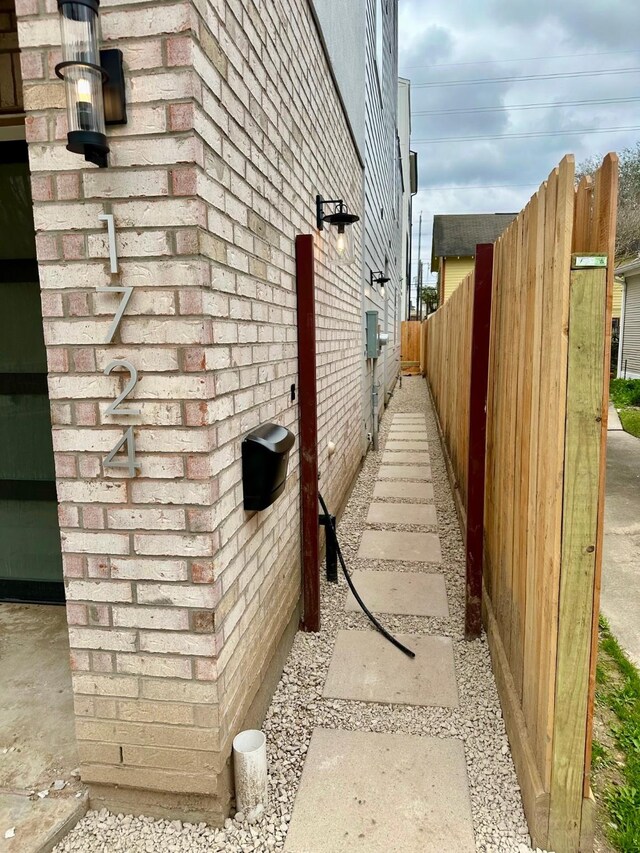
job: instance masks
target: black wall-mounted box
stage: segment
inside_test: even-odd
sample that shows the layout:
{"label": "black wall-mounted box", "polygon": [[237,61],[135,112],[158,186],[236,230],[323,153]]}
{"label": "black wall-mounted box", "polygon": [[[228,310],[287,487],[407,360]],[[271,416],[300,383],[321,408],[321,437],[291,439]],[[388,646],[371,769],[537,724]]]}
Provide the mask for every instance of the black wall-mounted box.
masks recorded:
{"label": "black wall-mounted box", "polygon": [[269,422],[258,427],[246,436],[242,442],[242,463],[244,506],[245,511],[260,511],[274,503],[284,490],[286,483],[289,453],[295,441],[294,434],[284,427]]}

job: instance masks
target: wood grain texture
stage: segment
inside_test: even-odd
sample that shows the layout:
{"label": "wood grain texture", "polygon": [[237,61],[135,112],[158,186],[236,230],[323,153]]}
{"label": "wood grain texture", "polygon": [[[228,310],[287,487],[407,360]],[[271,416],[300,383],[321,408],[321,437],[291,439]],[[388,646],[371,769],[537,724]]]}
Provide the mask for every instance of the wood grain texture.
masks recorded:
{"label": "wood grain texture", "polygon": [[459,489],[463,506],[467,504],[467,475],[469,432],[468,424],[471,368],[471,335],[474,283],[474,272],[463,280],[450,297],[427,321],[426,360],[427,377],[438,414],[440,425],[454,474],[454,488]]}
{"label": "wood grain texture", "polygon": [[401,321],[401,369],[404,374],[418,374],[421,370],[421,351],[422,323],[417,320],[413,321]]}
{"label": "wood grain texture", "polygon": [[[560,852],[587,849],[590,832],[582,816],[588,814],[589,774],[601,565],[608,368],[613,265],[599,269],[601,296],[573,306],[574,319],[570,321],[570,299],[576,300],[571,267],[571,253],[613,255],[617,190],[617,157],[608,155],[593,179],[584,179],[575,187],[573,157],[567,155],[521,213],[494,244],[494,253],[486,421],[483,553],[483,604],[489,641],[503,707],[517,705],[520,713],[504,713],[532,834],[540,845]],[[471,276],[427,323],[424,364],[454,476],[463,499],[468,499],[468,476],[461,453],[469,448],[468,404],[470,389],[464,366],[468,364]],[[586,388],[599,390],[597,423],[591,434],[589,452],[575,448],[575,427]],[[576,553],[576,529],[587,530],[594,550],[589,552],[589,571],[585,571],[581,553]],[[590,512],[578,523],[579,507],[590,501]],[[581,312],[594,311],[599,306],[590,323],[581,321]],[[573,619],[581,621],[578,639],[573,631]],[[576,364],[582,364],[582,376],[576,384]],[[545,797],[530,781],[536,775]]]}
{"label": "wood grain texture", "polygon": [[603,394],[602,360],[605,334],[604,323],[606,308],[606,269],[585,269],[571,272],[567,384],[567,410],[565,435],[561,562],[554,719],[551,794],[550,833],[557,853],[578,850],[581,828],[586,730],[585,723],[588,711],[597,521],[600,486],[601,418]]}

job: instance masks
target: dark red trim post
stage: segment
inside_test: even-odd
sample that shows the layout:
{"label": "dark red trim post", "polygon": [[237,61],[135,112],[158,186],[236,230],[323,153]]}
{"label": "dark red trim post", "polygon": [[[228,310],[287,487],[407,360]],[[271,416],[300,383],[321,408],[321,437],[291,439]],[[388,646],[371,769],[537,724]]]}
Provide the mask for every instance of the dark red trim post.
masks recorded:
{"label": "dark red trim post", "polygon": [[474,293],[472,323],[469,429],[467,517],[466,546],[466,576],[465,635],[468,640],[480,637],[482,620],[481,609],[483,561],[485,470],[486,442],[486,411],[488,378],[493,264],[494,244],[479,244],[476,248]]}
{"label": "dark red trim post", "polygon": [[314,244],[312,235],[297,235],[295,245],[296,257],[298,356],[298,381],[300,434],[302,571],[303,585],[303,616],[301,626],[304,631],[315,632],[320,631],[319,521],[318,496],[316,352],[315,295],[314,270]]}

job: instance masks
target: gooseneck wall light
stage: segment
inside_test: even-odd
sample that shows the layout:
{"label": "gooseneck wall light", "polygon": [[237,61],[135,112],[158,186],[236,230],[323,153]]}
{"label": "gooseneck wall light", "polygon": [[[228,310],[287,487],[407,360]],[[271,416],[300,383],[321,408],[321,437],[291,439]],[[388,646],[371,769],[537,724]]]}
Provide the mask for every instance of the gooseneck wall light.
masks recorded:
{"label": "gooseneck wall light", "polygon": [[56,75],[64,81],[66,90],[68,122],[68,150],[85,156],[86,160],[102,167],[108,166],[107,156],[109,149],[106,136],[106,124],[125,124],[127,120],[122,65],[122,54],[120,50],[99,50],[98,42],[99,14],[99,0],[57,0],[60,18],[63,60],[55,67]]}
{"label": "gooseneck wall light", "polygon": [[[320,194],[316,196],[317,228],[322,231],[326,223],[337,227],[337,235],[334,248],[334,262],[341,264],[349,264],[353,262],[354,258],[353,239],[351,229],[346,227],[351,225],[360,220],[358,216],[348,212],[347,206],[342,199],[325,200]],[[329,207],[332,212],[326,213],[325,206]]]}
{"label": "gooseneck wall light", "polygon": [[391,279],[381,271],[373,271],[373,269],[370,273],[370,281],[372,289],[376,283],[380,286],[380,293],[383,299],[385,296],[385,286]]}

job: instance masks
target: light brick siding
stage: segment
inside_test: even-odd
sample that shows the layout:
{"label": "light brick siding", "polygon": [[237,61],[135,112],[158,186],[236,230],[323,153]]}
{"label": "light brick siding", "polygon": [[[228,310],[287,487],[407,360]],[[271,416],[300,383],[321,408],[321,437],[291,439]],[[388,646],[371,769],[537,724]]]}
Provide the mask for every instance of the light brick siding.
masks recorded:
{"label": "light brick siding", "polygon": [[[297,404],[290,399],[297,378],[294,236],[315,231],[315,194],[344,198],[354,212],[361,209],[363,177],[306,0],[184,0],[153,5],[102,0],[101,19],[104,44],[124,51],[129,125],[110,129],[110,169],[98,170],[65,150],[64,88],[52,70],[60,57],[56,0],[17,1],[49,379],[78,734],[83,776],[96,802],[119,805],[137,796],[142,810],[219,820],[228,810],[230,741],[244,722],[270,661],[298,605],[300,587],[299,446],[292,452],[287,490],[272,508],[257,515],[243,513],[240,439],[260,422],[277,421],[298,435]],[[320,486],[329,505],[337,508],[357,470],[361,456],[362,272],[360,261],[348,268],[329,266],[326,239],[318,235],[316,249]],[[141,416],[107,416],[104,409],[122,389],[125,373],[102,374],[108,361],[124,357],[137,367],[139,380],[127,403],[139,403]],[[130,480],[103,466],[102,460],[129,424],[134,424],[141,474]],[[120,297],[95,291],[109,284],[133,285],[134,292],[112,344],[102,343]],[[115,218],[121,275],[109,276],[107,231],[97,216],[110,209]],[[363,257],[360,222],[354,228],[357,258]],[[336,443],[336,453],[328,460],[327,441]]]}

